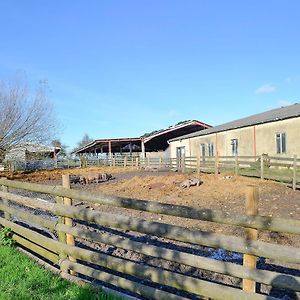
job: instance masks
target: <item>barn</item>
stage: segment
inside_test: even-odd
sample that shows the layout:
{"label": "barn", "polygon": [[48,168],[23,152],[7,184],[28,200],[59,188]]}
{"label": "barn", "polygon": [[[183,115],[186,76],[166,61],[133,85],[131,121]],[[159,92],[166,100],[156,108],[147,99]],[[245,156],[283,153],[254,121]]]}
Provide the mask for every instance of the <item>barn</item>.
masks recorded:
{"label": "barn", "polygon": [[273,156],[291,157],[294,155],[300,155],[300,104],[297,103],[292,105],[278,108],[236,120],[217,126],[178,137],[169,140],[172,158],[185,156],[188,157],[200,155],[202,157],[219,155],[220,156],[255,156],[266,154]]}
{"label": "barn", "polygon": [[153,131],[149,133],[146,133],[139,137],[129,138],[112,138],[98,139],[74,151],[72,154],[99,157],[99,155],[105,155],[110,157],[113,155],[127,155],[131,156],[134,155],[144,157],[161,157],[170,158],[170,145],[168,144],[168,140],[180,136],[203,130],[212,126],[196,120],[186,120],[188,121],[183,121],[163,129]]}

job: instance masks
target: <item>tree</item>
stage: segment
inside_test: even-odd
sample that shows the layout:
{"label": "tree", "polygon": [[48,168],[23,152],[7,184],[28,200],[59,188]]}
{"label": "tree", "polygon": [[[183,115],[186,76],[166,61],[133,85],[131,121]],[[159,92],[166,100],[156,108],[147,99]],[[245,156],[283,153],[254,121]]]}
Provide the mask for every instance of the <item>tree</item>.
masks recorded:
{"label": "tree", "polygon": [[52,105],[48,97],[48,87],[46,81],[40,81],[35,92],[31,93],[25,80],[16,80],[11,81],[0,81],[0,159],[4,158],[6,152],[19,146],[30,143],[38,144],[50,142],[54,135],[57,129],[57,123],[54,117]]}
{"label": "tree", "polygon": [[85,133],[82,139],[77,144],[77,148],[80,148],[88,144],[94,140],[90,137],[89,136],[87,133]]}
{"label": "tree", "polygon": [[56,139],[52,141],[51,144],[53,147],[57,147],[60,148],[59,155],[64,156],[64,157],[67,156],[67,147],[69,146],[67,146],[60,141],[60,139]]}

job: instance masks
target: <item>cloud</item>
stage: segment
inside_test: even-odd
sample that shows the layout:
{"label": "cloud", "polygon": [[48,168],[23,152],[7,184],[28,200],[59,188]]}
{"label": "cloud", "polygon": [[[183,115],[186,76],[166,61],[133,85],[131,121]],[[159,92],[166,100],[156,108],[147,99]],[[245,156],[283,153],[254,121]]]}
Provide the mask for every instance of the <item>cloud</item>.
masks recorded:
{"label": "cloud", "polygon": [[290,83],[288,84],[298,83],[300,80],[300,76],[290,76],[286,78],[285,77],[285,82]]}
{"label": "cloud", "polygon": [[283,99],[278,101],[278,106],[280,106],[280,107],[292,105],[293,103],[287,100]]}
{"label": "cloud", "polygon": [[261,86],[255,90],[255,94],[262,94],[271,93],[275,91],[276,89],[274,85],[270,84],[265,84]]}

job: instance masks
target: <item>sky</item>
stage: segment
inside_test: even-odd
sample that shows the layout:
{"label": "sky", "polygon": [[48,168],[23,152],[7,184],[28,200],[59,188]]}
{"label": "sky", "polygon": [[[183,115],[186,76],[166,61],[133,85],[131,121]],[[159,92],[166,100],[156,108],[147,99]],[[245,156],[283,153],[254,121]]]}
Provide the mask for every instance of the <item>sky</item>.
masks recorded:
{"label": "sky", "polygon": [[32,87],[40,80],[47,80],[50,90],[50,97],[61,125],[59,138],[72,149],[86,132],[93,138],[135,137],[154,130],[164,128],[183,120],[196,119],[211,125],[216,125],[274,108],[300,102],[300,1],[257,0],[234,1],[150,0],[72,1],[0,0],[0,80],[9,80],[20,70],[24,72]]}

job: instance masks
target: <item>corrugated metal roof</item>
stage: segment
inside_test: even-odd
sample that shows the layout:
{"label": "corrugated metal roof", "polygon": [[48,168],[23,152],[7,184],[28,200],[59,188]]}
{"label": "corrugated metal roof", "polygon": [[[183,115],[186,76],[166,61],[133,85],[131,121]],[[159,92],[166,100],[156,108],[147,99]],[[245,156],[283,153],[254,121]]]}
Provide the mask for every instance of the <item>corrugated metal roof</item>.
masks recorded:
{"label": "corrugated metal roof", "polygon": [[295,104],[288,106],[278,108],[274,109],[247,117],[229,122],[224,124],[220,125],[207,129],[199,131],[169,140],[170,142],[173,141],[200,136],[211,134],[234,129],[255,125],[286,119],[300,116],[300,103],[295,103]]}

